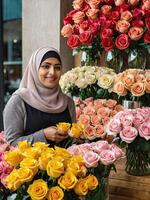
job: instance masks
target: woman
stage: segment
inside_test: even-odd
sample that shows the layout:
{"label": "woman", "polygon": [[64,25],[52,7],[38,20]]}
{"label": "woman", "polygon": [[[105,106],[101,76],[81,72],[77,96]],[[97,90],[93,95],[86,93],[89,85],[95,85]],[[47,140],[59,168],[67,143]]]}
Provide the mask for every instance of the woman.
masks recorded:
{"label": "woman", "polygon": [[67,122],[71,123],[75,121],[75,107],[72,99],[62,93],[59,85],[59,81],[62,73],[62,64],[60,56],[57,50],[53,48],[45,47],[37,50],[31,57],[28,65],[25,71],[19,88],[12,96],[8,102],[4,110],[4,130],[7,139],[11,144],[16,145],[18,141],[26,140],[32,143],[39,141],[47,143],[58,143],[62,141],[68,137],[67,133],[59,132],[55,125],[60,122]]}

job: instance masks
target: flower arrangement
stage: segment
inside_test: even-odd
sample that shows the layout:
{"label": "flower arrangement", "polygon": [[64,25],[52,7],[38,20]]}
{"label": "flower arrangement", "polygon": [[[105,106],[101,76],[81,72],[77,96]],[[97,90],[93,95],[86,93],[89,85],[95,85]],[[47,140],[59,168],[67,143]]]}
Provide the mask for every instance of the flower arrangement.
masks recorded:
{"label": "flower arrangement", "polygon": [[[46,199],[51,200],[66,200],[71,199],[76,200],[84,196],[86,200],[90,200],[91,195],[94,195],[97,189],[101,188],[101,179],[95,176],[90,169],[90,166],[87,167],[84,157],[79,154],[75,155],[70,154],[66,149],[58,147],[51,148],[46,144],[41,142],[37,142],[32,145],[26,142],[28,141],[18,142],[18,146],[16,149],[5,154],[5,159],[7,163],[14,167],[13,171],[7,176],[5,180],[7,188],[16,193],[16,199],[30,198],[36,200],[42,200]],[[112,164],[119,157],[114,155],[118,155],[118,153],[113,153],[113,159],[110,163]],[[121,153],[121,150],[118,152]],[[92,199],[96,199],[96,197]]]}
{"label": "flower arrangement", "polygon": [[102,98],[110,98],[112,90],[113,90],[113,85],[116,74],[113,70],[106,67],[103,67],[99,68],[98,66],[85,66],[81,67],[77,67],[65,73],[61,78],[60,83],[62,90],[66,93],[72,94],[70,95],[72,96],[76,96],[81,98],[82,99],[89,98],[87,97]]}
{"label": "flower arrangement", "polygon": [[1,132],[0,135],[0,196],[3,200],[4,199],[6,194],[9,194],[9,192],[6,188],[6,186],[5,179],[8,174],[10,174],[10,173],[13,169],[13,167],[8,164],[5,160],[4,158],[5,152],[11,149],[13,149],[13,147],[8,144],[6,140],[5,136],[3,132]]}
{"label": "flower arrangement", "polygon": [[107,134],[113,136],[114,138],[117,137],[118,139],[119,144],[127,147],[127,154],[126,171],[131,174],[134,175],[139,175],[150,174],[150,142],[149,144],[150,136],[150,109],[149,107],[147,108],[141,108],[130,110],[128,110],[122,111],[116,114],[110,121],[107,126],[106,130]]}
{"label": "flower arrangement", "polygon": [[[124,0],[74,0],[72,6],[73,4],[73,8],[64,18],[64,25],[61,31],[62,36],[68,38],[67,42],[68,46],[79,51],[82,50],[87,52],[88,58],[94,60],[99,58],[99,53],[103,50],[107,52],[111,52],[115,51],[115,56],[119,55],[122,51],[126,51],[129,55],[129,60],[138,60],[139,55],[143,57],[143,50],[149,52],[150,52],[150,45],[149,47],[150,39],[150,0],[133,0],[135,1],[129,0],[130,1]],[[138,63],[138,67],[141,68],[140,63]],[[110,58],[110,53],[108,57]]]}
{"label": "flower arrangement", "polygon": [[105,133],[104,128],[111,118],[118,112],[124,109],[123,108],[120,104],[117,104],[117,101],[111,99],[107,100],[105,99],[101,99],[93,100],[93,98],[89,98],[82,101],[79,98],[76,102],[76,115],[78,123],[83,124],[84,126],[83,133],[80,137],[83,139],[89,140],[93,140],[97,138],[105,138]]}
{"label": "flower arrangement", "polygon": [[113,90],[118,96],[125,97],[125,99],[130,100],[139,100],[139,98],[145,95],[148,99],[150,91],[150,70],[131,69],[128,69],[118,74],[117,75],[114,82],[114,88]]}

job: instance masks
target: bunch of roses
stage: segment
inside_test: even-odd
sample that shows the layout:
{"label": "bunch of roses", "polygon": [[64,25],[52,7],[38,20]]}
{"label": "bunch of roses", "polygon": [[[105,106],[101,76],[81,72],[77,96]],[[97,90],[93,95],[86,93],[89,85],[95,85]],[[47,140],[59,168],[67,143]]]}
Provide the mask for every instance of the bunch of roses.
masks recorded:
{"label": "bunch of roses", "polygon": [[4,156],[5,152],[11,149],[13,149],[13,147],[8,144],[6,140],[5,136],[3,132],[1,132],[0,135],[0,184],[2,184],[5,188],[5,179],[8,174],[10,174],[10,173],[13,169],[13,167],[12,167],[5,161]]}
{"label": "bunch of roses", "polygon": [[33,199],[44,200],[44,199],[53,200],[61,200],[65,198],[66,193],[73,192],[76,196],[76,200],[81,195],[85,195],[91,191],[96,189],[99,184],[97,178],[93,175],[88,173],[83,157],[79,155],[75,156],[71,155],[66,149],[57,147],[53,148],[48,147],[48,144],[40,142],[35,142],[32,146],[26,141],[18,143],[18,148],[13,151],[8,152],[5,156],[6,161],[12,166],[14,167],[13,171],[7,176],[5,180],[8,188],[13,191],[19,190],[23,184],[26,189],[27,196],[29,196]]}
{"label": "bunch of roses", "polygon": [[129,144],[130,143],[132,143],[138,136],[148,141],[150,138],[150,108],[139,108],[137,109],[122,111],[116,114],[113,119],[111,119],[107,126],[106,131],[108,135],[111,135],[115,137],[117,136],[123,141]]}
{"label": "bunch of roses", "polygon": [[104,165],[108,165],[112,164],[116,161],[124,157],[124,153],[121,148],[114,144],[110,144],[106,141],[101,140],[101,141],[94,142],[90,143],[86,143],[78,145],[73,145],[67,149],[73,155],[82,155],[83,157],[87,168],[91,168],[96,167],[100,164]]}
{"label": "bunch of roses", "polygon": [[105,99],[101,99],[93,100],[93,98],[89,98],[82,101],[80,100],[76,101],[76,116],[79,123],[84,125],[83,134],[82,136],[81,134],[81,138],[86,139],[92,140],[96,138],[103,138],[105,137],[105,133],[104,128],[111,118],[118,112],[124,109],[123,108],[121,105],[117,104],[117,101],[111,99],[107,100]]}
{"label": "bunch of roses", "polygon": [[129,46],[137,41],[141,43],[145,43],[146,44],[150,43],[150,0],[104,0],[73,0],[73,6],[74,10],[70,11],[64,18],[64,25],[61,31],[62,36],[68,37],[67,44],[72,48],[76,48],[82,45],[91,45],[95,37],[100,37],[100,41],[102,48],[106,51],[116,48],[122,50],[127,49]]}
{"label": "bunch of roses", "polygon": [[112,91],[113,87],[114,80],[116,76],[116,74],[113,70],[106,67],[90,66],[85,66],[81,67],[77,67],[65,73],[61,78],[60,83],[62,90],[66,93],[68,93],[72,91],[76,88],[80,89],[84,89],[95,84],[100,88],[106,89],[110,92]]}
{"label": "bunch of roses", "polygon": [[129,69],[124,71],[123,72],[118,74],[115,79],[114,86],[114,92],[116,93],[120,96],[126,96],[128,92],[132,94],[132,96],[137,96],[135,97],[142,96],[146,93],[150,93],[150,70],[143,70],[133,69]]}

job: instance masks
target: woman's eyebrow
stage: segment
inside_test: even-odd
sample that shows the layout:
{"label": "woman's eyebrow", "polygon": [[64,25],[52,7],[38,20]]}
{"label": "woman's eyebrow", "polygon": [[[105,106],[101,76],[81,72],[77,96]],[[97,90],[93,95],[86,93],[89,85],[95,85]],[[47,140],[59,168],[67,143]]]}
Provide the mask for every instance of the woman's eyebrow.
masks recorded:
{"label": "woman's eyebrow", "polygon": [[[47,64],[51,65],[53,63],[48,62],[44,62],[43,64]],[[56,65],[61,65],[61,63],[55,63],[57,64],[53,64]]]}

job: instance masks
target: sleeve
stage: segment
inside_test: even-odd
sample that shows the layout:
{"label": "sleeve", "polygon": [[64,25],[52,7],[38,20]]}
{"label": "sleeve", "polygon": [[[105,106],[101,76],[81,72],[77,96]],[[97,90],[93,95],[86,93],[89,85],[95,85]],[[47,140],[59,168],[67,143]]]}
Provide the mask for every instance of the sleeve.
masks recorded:
{"label": "sleeve", "polygon": [[26,136],[24,136],[24,126],[26,119],[26,113],[24,103],[22,99],[18,96],[15,95],[11,97],[11,98],[8,102],[4,110],[3,115],[4,128],[4,132],[9,143],[10,143],[15,146],[16,146],[19,141],[27,140],[29,142],[33,143],[39,141],[47,143],[47,141],[44,135],[44,134],[43,130],[40,130],[30,135]]}
{"label": "sleeve", "polygon": [[68,105],[69,110],[73,124],[74,123],[76,122],[76,117],[75,104],[72,98],[68,97],[69,98]]}

